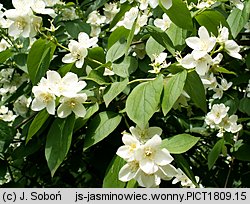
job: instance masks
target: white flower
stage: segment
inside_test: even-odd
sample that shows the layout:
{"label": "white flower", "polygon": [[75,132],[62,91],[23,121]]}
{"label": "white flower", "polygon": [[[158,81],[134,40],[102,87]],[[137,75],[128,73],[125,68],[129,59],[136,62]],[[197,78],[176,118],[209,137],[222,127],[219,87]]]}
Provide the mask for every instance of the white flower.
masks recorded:
{"label": "white flower", "polygon": [[238,59],[242,59],[242,57],[239,53],[240,49],[240,46],[233,40],[228,40],[229,34],[228,28],[224,27],[220,28],[219,29],[219,34],[217,38],[217,42],[222,45],[225,50],[230,56]]}
{"label": "white flower", "polygon": [[28,109],[32,100],[30,97],[28,98],[24,95],[21,96],[15,101],[13,110],[14,110],[17,115],[20,115],[24,117],[28,111]]}
{"label": "white flower", "polygon": [[98,40],[98,38],[97,37],[89,38],[89,37],[86,33],[82,32],[80,32],[78,36],[78,41],[72,40],[70,40],[70,42],[68,46],[70,51],[70,53],[65,55],[62,59],[62,62],[67,63],[71,63],[76,62],[75,64],[77,68],[82,68],[83,64],[84,64],[84,60],[88,53],[87,47],[88,48],[95,46]]}
{"label": "white flower", "polygon": [[166,31],[170,26],[172,22],[168,16],[168,15],[164,13],[162,17],[162,19],[160,19],[158,18],[154,20],[154,25],[164,31]]}
{"label": "white flower", "polygon": [[246,90],[247,95],[246,93],[247,97],[250,97],[250,81],[249,79],[248,85],[246,89]]}
{"label": "white flower", "polygon": [[55,100],[56,98],[54,94],[49,90],[47,86],[42,83],[37,86],[34,86],[32,89],[32,91],[35,97],[33,101],[32,102],[31,109],[35,111],[39,111],[45,108],[48,112],[49,114],[54,115],[55,113]]}
{"label": "white flower", "polygon": [[208,113],[205,119],[205,121],[208,125],[212,125],[214,124],[218,125],[222,120],[223,118],[227,116],[227,113],[229,109],[229,107],[227,107],[223,104],[214,104],[212,107],[211,111]]}
{"label": "white flower", "polygon": [[[185,187],[196,188],[196,187],[193,183],[179,167],[178,170],[177,168],[178,174],[174,177],[176,177],[172,182],[172,184],[177,184],[175,183],[181,182],[181,186]],[[196,179],[198,178],[197,176]]]}
{"label": "white flower", "polygon": [[92,25],[97,25],[99,26],[103,24],[104,23],[105,23],[106,18],[105,16],[101,16],[98,11],[92,11],[89,15],[87,20],[86,22]]}
{"label": "white flower", "polygon": [[198,31],[199,38],[197,37],[190,37],[185,40],[187,45],[191,48],[193,49],[192,54],[193,58],[196,60],[200,59],[206,56],[208,52],[210,52],[214,47],[216,43],[216,38],[214,37],[210,37],[210,36],[207,30],[204,26],[201,26]]}
{"label": "white flower", "polygon": [[199,2],[196,7],[200,9],[212,7],[211,6],[216,2],[212,0],[202,0],[204,1],[199,1]]}
{"label": "white flower", "polygon": [[55,71],[50,71],[50,70],[46,72],[47,78],[47,80],[48,86],[52,92],[54,94],[59,97],[62,96],[69,97],[69,98],[74,96],[84,88],[85,88],[87,84],[83,81],[79,81],[78,76],[75,74],[71,72],[68,72],[62,79],[59,73]]}
{"label": "white flower", "polygon": [[104,5],[104,9],[103,7],[105,18],[106,16],[105,23],[110,23],[118,12],[120,11],[120,8],[119,8],[117,3],[115,2],[113,3],[105,3]]}
{"label": "white flower", "polygon": [[170,154],[166,148],[161,149],[162,138],[158,135],[155,135],[154,137],[149,140],[143,145],[142,145],[136,150],[135,154],[135,158],[138,162],[139,160],[139,165],[143,172],[147,174],[152,174],[158,171],[159,170],[159,166],[164,166],[171,163],[173,159],[173,158]]}
{"label": "white flower", "polygon": [[153,136],[158,135],[160,136],[162,133],[162,129],[159,127],[148,127],[148,124],[146,128],[142,129],[139,127],[138,126],[134,127],[133,126],[129,128],[130,131],[132,135],[136,137],[140,142],[144,143],[153,137]]}
{"label": "white flower", "polygon": [[140,6],[140,8],[139,6],[140,10],[146,10],[150,4],[151,9],[152,8],[156,8],[158,5],[158,1],[160,0],[136,0],[139,2]]}
{"label": "white flower", "polygon": [[2,38],[0,42],[0,52],[4,51],[5,50],[9,47],[10,47],[10,45],[6,40]]}
{"label": "white flower", "polygon": [[223,91],[225,91],[229,89],[232,85],[232,82],[230,82],[228,83],[226,79],[222,78],[224,79],[221,79],[221,84],[222,85],[218,84],[218,88],[215,88],[212,90],[216,92],[213,96],[214,99],[221,99],[223,95]]}
{"label": "white flower", "polygon": [[208,74],[210,75],[206,74],[205,76],[201,77],[201,80],[205,88],[208,88],[208,90],[215,89],[217,87],[218,83],[216,78],[213,74],[214,73]]}
{"label": "white flower", "polygon": [[89,38],[88,34],[84,33],[85,32],[80,32],[78,36],[78,40],[81,45],[86,48],[94,47],[97,46],[98,39],[97,37]]}
{"label": "white flower", "polygon": [[230,0],[238,9],[243,10],[244,8],[244,3],[240,0]]}
{"label": "white flower", "polygon": [[239,125],[237,124],[238,116],[236,115],[232,115],[229,117],[225,117],[220,125],[220,127],[225,129],[228,132],[235,133],[241,130],[242,129],[242,125],[240,123]]}
{"label": "white flower", "polygon": [[232,85],[234,83],[230,82],[228,83],[226,79],[224,78],[222,79],[221,80],[221,85],[218,86],[224,91],[228,90]]}
{"label": "white flower", "polygon": [[139,165],[138,161],[131,161],[126,164],[120,169],[118,177],[119,179],[120,180],[124,182],[130,181],[132,179],[138,177],[138,175],[143,173],[139,167]]}
{"label": "white flower", "polygon": [[61,12],[61,16],[62,14],[61,20],[66,21],[70,20],[74,20],[78,18],[77,14],[76,13],[75,8],[71,7],[69,8],[64,8]]}
{"label": "white flower", "polygon": [[70,51],[71,52],[67,54],[62,58],[62,62],[67,63],[71,63],[75,62],[76,67],[78,68],[82,68],[83,64],[84,64],[84,60],[88,53],[87,47],[86,49],[82,44],[81,44],[74,40],[70,40],[70,42],[68,46]]}
{"label": "white flower", "polygon": [[116,74],[111,70],[110,69],[105,67],[105,69],[103,75],[104,76],[111,76]]}
{"label": "white flower", "polygon": [[124,144],[123,146],[119,147],[116,153],[119,156],[129,162],[135,160],[134,156],[135,152],[140,145],[140,142],[133,136],[129,134],[125,133],[122,138],[122,140]]}
{"label": "white flower", "polygon": [[250,21],[249,21],[245,24],[244,28],[247,29],[245,31],[246,33],[250,32]]}
{"label": "white flower", "polygon": [[86,114],[86,110],[82,103],[84,103],[87,99],[87,95],[84,93],[80,93],[82,94],[77,94],[73,97],[64,97],[64,96],[60,98],[60,103],[62,104],[58,107],[57,112],[58,117],[63,118],[67,118],[65,117],[69,116],[73,111],[75,115],[79,117],[84,117]]}
{"label": "white flower", "polygon": [[160,73],[161,69],[166,68],[169,66],[170,66],[171,63],[168,63],[167,65],[166,61],[167,53],[163,53],[165,52],[161,53],[158,55],[153,54],[155,55],[153,55],[154,59],[154,63],[153,63],[149,65],[153,66],[153,70],[149,70],[150,73],[154,73],[156,74]]}
{"label": "white flower", "polygon": [[212,59],[210,55],[206,54],[202,57],[197,59],[195,58],[194,57],[193,53],[191,54],[187,54],[183,59],[179,59],[180,64],[185,68],[188,69],[194,68],[195,66],[196,71],[200,76],[204,76],[208,71],[212,63]]}

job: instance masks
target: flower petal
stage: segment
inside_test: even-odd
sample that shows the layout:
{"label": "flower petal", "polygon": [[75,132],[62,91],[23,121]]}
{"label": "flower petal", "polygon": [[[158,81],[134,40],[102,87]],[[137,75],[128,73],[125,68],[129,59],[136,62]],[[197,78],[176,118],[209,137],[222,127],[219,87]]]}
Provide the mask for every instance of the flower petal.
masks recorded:
{"label": "flower petal", "polygon": [[154,160],[154,162],[158,165],[163,166],[169,164],[173,161],[173,157],[170,154],[168,150],[164,148],[165,149],[159,150],[155,153]]}
{"label": "flower petal", "polygon": [[76,104],[74,108],[73,107],[73,112],[74,112],[76,116],[80,117],[84,117],[86,115],[86,111],[85,107],[81,104]]}
{"label": "flower petal", "polygon": [[58,117],[63,118],[65,118],[70,115],[72,111],[69,107],[69,106],[64,103],[62,104],[58,107],[57,112]]}

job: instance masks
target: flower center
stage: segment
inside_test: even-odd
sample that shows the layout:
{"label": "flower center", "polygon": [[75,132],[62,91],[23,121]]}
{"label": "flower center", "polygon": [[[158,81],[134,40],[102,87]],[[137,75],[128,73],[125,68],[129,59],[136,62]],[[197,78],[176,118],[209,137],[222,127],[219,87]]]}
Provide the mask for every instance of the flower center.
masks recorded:
{"label": "flower center", "polygon": [[53,96],[49,93],[44,93],[42,94],[43,102],[47,104],[48,103],[53,100]]}
{"label": "flower center", "polygon": [[27,24],[27,22],[24,22],[26,21],[22,18],[19,18],[18,21],[15,22],[15,24],[19,31],[20,30],[24,30],[24,29]]}
{"label": "flower center", "polygon": [[150,157],[151,156],[153,152],[151,148],[149,147],[145,148],[145,149],[144,153],[145,157]]}

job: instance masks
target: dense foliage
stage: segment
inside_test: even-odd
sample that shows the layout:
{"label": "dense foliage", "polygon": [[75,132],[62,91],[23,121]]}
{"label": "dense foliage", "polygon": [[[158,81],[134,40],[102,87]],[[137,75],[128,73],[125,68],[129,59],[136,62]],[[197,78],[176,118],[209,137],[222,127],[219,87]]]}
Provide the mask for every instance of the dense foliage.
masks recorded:
{"label": "dense foliage", "polygon": [[13,0],[0,3],[0,180],[0,185],[6,187],[172,187],[250,187],[250,43],[250,0],[122,0],[118,1],[106,0],[63,1],[59,0]]}

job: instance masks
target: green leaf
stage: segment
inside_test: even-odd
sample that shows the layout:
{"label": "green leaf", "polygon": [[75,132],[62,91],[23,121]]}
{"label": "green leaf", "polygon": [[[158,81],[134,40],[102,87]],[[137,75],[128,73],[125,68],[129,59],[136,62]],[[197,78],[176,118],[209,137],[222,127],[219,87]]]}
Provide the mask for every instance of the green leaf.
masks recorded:
{"label": "green leaf", "polygon": [[172,22],[169,28],[166,32],[169,37],[170,38],[172,42],[174,47],[178,48],[178,50],[182,50],[186,45],[185,44],[185,40],[187,37],[188,31],[177,26],[173,23]]}
{"label": "green leaf", "polygon": [[239,147],[239,149],[235,152],[233,154],[234,157],[239,160],[244,161],[250,161],[250,145],[248,144],[243,144],[243,145]]}
{"label": "green leaf", "polygon": [[206,10],[198,14],[195,18],[200,25],[201,26],[205,26],[209,33],[212,32],[216,37],[218,34],[218,29],[220,26],[221,25],[226,27],[229,28],[229,26],[224,15],[219,12],[215,10]]}
{"label": "green leaf", "polygon": [[56,47],[53,43],[43,39],[38,39],[32,46],[30,51],[28,55],[27,61],[27,65],[28,71],[31,81],[33,85],[37,84],[40,80],[45,74],[48,69],[50,64],[50,60],[51,60]]}
{"label": "green leaf", "polygon": [[108,168],[106,172],[106,174],[104,178],[102,187],[105,188],[121,188],[125,187],[126,183],[119,180],[118,177],[120,169],[124,166],[126,162],[121,158],[118,156],[114,156],[114,157],[110,163]]}
{"label": "green leaf", "polygon": [[151,59],[152,62],[154,60],[154,56],[152,55],[156,55],[154,54],[158,55],[164,51],[165,49],[165,47],[164,47],[159,43],[152,37],[151,37],[147,40],[146,44],[146,48],[145,49],[147,54]]}
{"label": "green leaf", "polygon": [[127,38],[127,41],[125,49],[125,55],[127,56],[129,53],[128,54],[130,46],[134,37],[135,30],[136,28],[138,15],[133,23],[132,27]]}
{"label": "green leaf", "polygon": [[236,72],[230,71],[222,67],[216,67],[215,70],[215,72],[223,73],[228,74],[232,74],[236,76],[238,74],[234,73]]}
{"label": "green leaf", "polygon": [[90,34],[91,29],[90,25],[86,23],[81,20],[77,19],[78,20],[70,21],[66,21],[64,22],[66,30],[70,35],[72,37],[75,39],[79,38],[78,37],[78,34],[81,32],[86,32],[84,33]]}
{"label": "green leaf", "polygon": [[99,142],[105,138],[112,132],[114,131],[119,124],[121,120],[121,116],[113,112],[107,111],[103,112],[102,112],[95,116],[91,122],[90,123],[87,130],[86,137],[84,143],[84,147],[83,149],[84,151],[95,144]]}
{"label": "green leaf", "polygon": [[208,166],[209,170],[213,167],[215,163],[218,158],[220,153],[221,153],[223,145],[224,145],[224,141],[225,140],[221,139],[220,140],[216,142],[216,143],[210,152],[209,151],[208,158]]}
{"label": "green leaf", "polygon": [[125,40],[127,39],[130,32],[130,30],[126,29],[126,28],[122,26],[117,28],[116,28],[110,35],[108,39],[108,48],[109,50],[111,46],[112,47],[115,43],[121,39]]}
{"label": "green leaf", "polygon": [[146,28],[150,34],[157,42],[163,46],[172,54],[174,54],[175,50],[172,42],[168,35],[159,28],[158,28],[154,26],[148,25]]}
{"label": "green leaf", "polygon": [[112,67],[115,74],[119,76],[124,78],[128,77],[136,70],[138,66],[138,62],[137,59],[131,56],[125,56],[123,60],[120,62],[113,63]]}
{"label": "green leaf", "polygon": [[170,153],[175,154],[180,154],[185,152],[192,148],[199,140],[200,139],[199,137],[195,137],[188,134],[178,134],[180,135],[176,135],[168,139],[164,139],[162,142],[162,148],[166,148]]}
{"label": "green leaf", "polygon": [[135,179],[131,179],[131,180],[127,182],[126,188],[136,188],[138,185],[137,181]]}
{"label": "green leaf", "polygon": [[63,77],[64,76],[71,70],[75,63],[68,63],[70,64],[66,64],[62,66],[57,70],[59,74]]}
{"label": "green leaf", "polygon": [[28,143],[28,142],[38,131],[43,125],[46,121],[48,119],[49,115],[47,111],[47,109],[46,111],[45,109],[41,111],[36,115],[31,124],[28,131],[28,135],[26,139],[26,143]]}
{"label": "green leaf", "polygon": [[122,92],[126,87],[129,81],[127,77],[126,79],[125,79],[121,82],[115,82],[110,85],[110,86],[105,89],[105,92],[103,97],[106,107],[108,107],[108,106],[112,100]]}
{"label": "green leaf", "polygon": [[13,56],[14,53],[9,49],[5,50],[1,52],[0,53],[0,63],[3,63],[8,59]]}
{"label": "green leaf", "polygon": [[46,144],[45,149],[45,154],[48,166],[51,172],[51,174],[52,178],[54,174],[65,158],[67,154],[71,144],[72,136],[75,120],[75,116],[76,115],[72,114],[71,115],[66,118],[67,119],[56,118],[51,126],[47,136]]}
{"label": "green leaf", "polygon": [[121,57],[125,54],[126,43],[122,42],[121,41],[120,39],[119,41],[118,41],[113,45],[112,46],[107,52],[106,57],[106,62],[110,61],[113,62],[120,58]]}
{"label": "green leaf", "polygon": [[239,109],[242,113],[246,113],[249,117],[250,115],[250,99],[248,98],[243,98],[240,100]]}
{"label": "green leaf", "polygon": [[182,70],[184,71],[178,73],[170,78],[166,78],[164,81],[164,92],[162,102],[162,110],[164,115],[165,115],[170,111],[174,104],[177,100],[181,94],[183,90],[185,83],[187,75],[187,71],[186,70]]}
{"label": "green leaf", "polygon": [[8,127],[8,123],[1,120],[0,121],[0,152],[4,152],[9,146],[13,139],[13,136],[14,138],[16,132],[15,129],[9,126]]}
{"label": "green leaf", "polygon": [[180,27],[188,30],[192,30],[193,28],[193,24],[191,14],[186,5],[182,0],[173,0],[172,2],[172,6],[167,10],[163,5],[165,0],[160,0],[159,3],[159,4],[162,9],[169,17],[173,23]]}
{"label": "green leaf", "polygon": [[205,112],[207,111],[207,107],[206,100],[205,90],[201,80],[199,76],[195,71],[190,71],[192,72],[188,72],[186,81],[184,89],[188,94],[196,105],[196,106],[200,108]]}
{"label": "green leaf", "polygon": [[158,109],[158,107],[160,100],[161,94],[163,87],[163,79],[162,75],[159,75],[155,80],[137,85],[132,91],[128,97],[126,103],[126,111],[128,115],[129,118],[134,122],[141,128],[143,129],[147,124],[149,120]]}
{"label": "green leaf", "polygon": [[91,70],[87,77],[83,79],[87,80],[91,80],[95,82],[100,85],[104,85],[108,84],[107,80],[106,79],[104,75],[103,77],[103,69],[93,70],[95,69]]}
{"label": "green leaf", "polygon": [[231,31],[232,35],[235,39],[237,36],[246,24],[249,19],[250,11],[250,0],[246,0],[244,4],[244,8],[245,9],[241,10],[237,8],[233,9],[233,10],[230,14],[227,19],[227,21],[231,29]]}
{"label": "green leaf", "polygon": [[[105,62],[105,56],[104,51],[102,47],[95,47],[88,50],[88,57],[92,59],[96,60],[104,64]],[[97,65],[100,66],[100,64]]]}
{"label": "green leaf", "polygon": [[86,111],[86,116],[85,114],[84,118],[77,118],[75,124],[74,128],[74,132],[78,130],[83,127],[90,118],[95,113],[99,110],[99,106],[98,103],[95,103],[95,104],[89,107]]}

